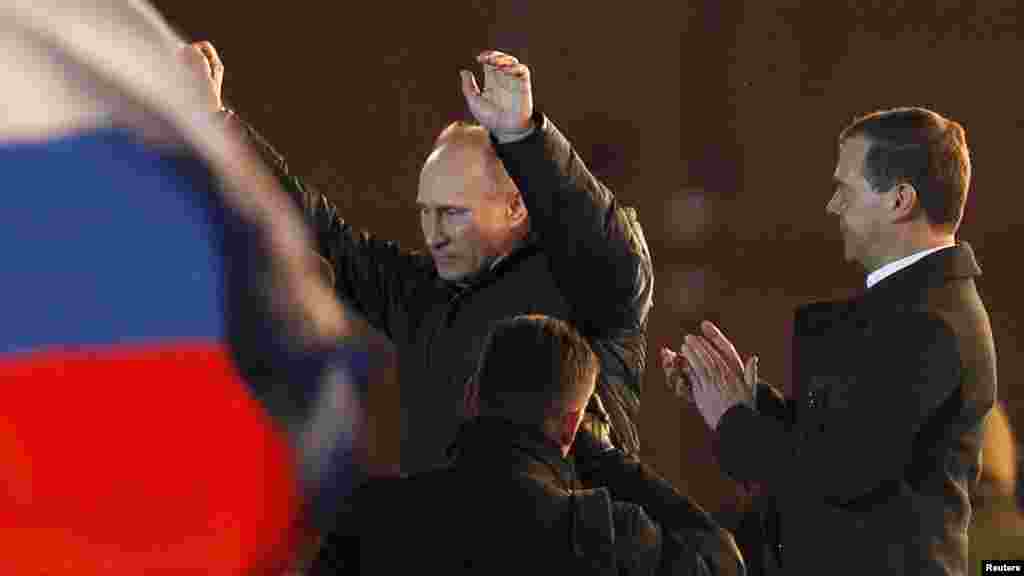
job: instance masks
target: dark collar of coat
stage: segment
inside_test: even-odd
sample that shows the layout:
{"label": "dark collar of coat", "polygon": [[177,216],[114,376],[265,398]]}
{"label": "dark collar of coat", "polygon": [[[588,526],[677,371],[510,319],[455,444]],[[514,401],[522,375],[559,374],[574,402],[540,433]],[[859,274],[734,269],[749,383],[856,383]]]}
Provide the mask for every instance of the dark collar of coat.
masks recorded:
{"label": "dark collar of coat", "polygon": [[853,299],[813,302],[799,307],[796,315],[795,336],[799,339],[822,336],[845,319],[863,317],[861,313],[895,306],[916,305],[922,301],[925,292],[928,288],[938,286],[952,279],[961,278],[972,278],[981,274],[972,249],[966,242],[960,242],[955,246],[935,252],[887,277]]}
{"label": "dark collar of coat", "polygon": [[531,232],[524,242],[494,265],[482,271],[467,281],[461,282],[453,282],[442,279],[438,276],[436,281],[438,286],[451,291],[456,294],[460,294],[474,291],[492,283],[499,278],[507,271],[515,267],[522,261],[540,251],[536,235]]}
{"label": "dark collar of coat", "polygon": [[864,301],[870,303],[893,303],[919,300],[924,290],[939,286],[952,279],[972,278],[981,275],[981,270],[975,258],[974,252],[967,242],[959,242],[955,246],[935,252],[885,278],[864,293]]}
{"label": "dark collar of coat", "polygon": [[534,427],[524,425],[493,417],[478,417],[462,423],[449,453],[457,467],[486,467],[489,471],[527,473],[554,477],[558,484],[567,487],[572,486],[575,475],[572,465],[562,454],[560,447]]}

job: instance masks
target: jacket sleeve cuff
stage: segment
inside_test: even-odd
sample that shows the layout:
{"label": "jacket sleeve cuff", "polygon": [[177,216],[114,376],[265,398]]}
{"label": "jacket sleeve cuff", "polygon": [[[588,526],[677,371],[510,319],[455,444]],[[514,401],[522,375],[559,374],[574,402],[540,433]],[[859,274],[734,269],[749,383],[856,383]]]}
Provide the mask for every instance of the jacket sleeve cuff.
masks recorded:
{"label": "jacket sleeve cuff", "polygon": [[780,392],[769,384],[760,380],[755,388],[755,397],[757,412],[762,415],[770,416],[776,419],[784,421],[788,418],[786,401]]}
{"label": "jacket sleeve cuff", "polygon": [[538,141],[542,141],[544,136],[544,132],[548,131],[550,123],[545,115],[538,110],[535,110],[531,118],[531,126],[525,134],[511,139],[506,138],[500,139],[492,132],[490,136],[493,145],[498,149],[499,153],[508,150],[514,150],[518,147],[523,146],[537,145]]}
{"label": "jacket sleeve cuff", "polygon": [[717,429],[717,454],[721,468],[733,479],[739,481],[758,480],[753,477],[754,472],[750,468],[748,459],[750,455],[750,441],[755,431],[759,414],[748,406],[737,404],[725,412],[719,422]]}
{"label": "jacket sleeve cuff", "polygon": [[500,144],[507,144],[517,142],[526,139],[537,130],[537,124],[531,119],[528,126],[522,130],[510,132],[492,132],[492,137]]}

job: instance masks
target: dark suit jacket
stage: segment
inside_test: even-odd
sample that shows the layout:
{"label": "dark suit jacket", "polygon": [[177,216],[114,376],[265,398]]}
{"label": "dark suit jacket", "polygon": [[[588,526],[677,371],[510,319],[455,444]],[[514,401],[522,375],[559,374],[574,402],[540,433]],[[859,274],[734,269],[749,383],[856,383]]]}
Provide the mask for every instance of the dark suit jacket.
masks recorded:
{"label": "dark suit jacket", "polygon": [[968,553],[967,529],[972,512],[968,495],[979,478],[982,423],[996,396],[996,357],[988,316],[973,282],[980,272],[970,247],[963,243],[930,255],[887,278],[853,301],[810,304],[797,311],[794,341],[794,399],[784,400],[769,388],[758,387],[757,411],[740,405],[726,412],[719,426],[719,459],[724,470],[739,482],[757,482],[768,496],[761,503],[754,541],[745,530],[737,534],[752,569],[761,564],[765,573],[805,574],[966,574]]}

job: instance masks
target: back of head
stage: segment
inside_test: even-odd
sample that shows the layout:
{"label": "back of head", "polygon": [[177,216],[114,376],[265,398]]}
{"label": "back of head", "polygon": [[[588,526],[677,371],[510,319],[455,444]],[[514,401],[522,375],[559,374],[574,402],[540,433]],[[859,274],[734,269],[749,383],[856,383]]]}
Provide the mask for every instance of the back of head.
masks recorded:
{"label": "back of head", "polygon": [[481,416],[499,417],[521,424],[538,426],[573,412],[583,410],[593,392],[599,367],[597,357],[584,339],[567,322],[539,315],[525,315],[504,320],[496,324],[490,333],[484,346],[476,376],[479,387],[479,410]]}
{"label": "back of head", "polygon": [[863,166],[864,177],[876,192],[884,192],[901,183],[910,183],[917,192],[920,204],[929,223],[950,232],[955,232],[960,223],[970,183],[971,167],[965,132],[961,125],[932,111],[917,107],[904,107],[873,112],[857,119],[840,133],[839,143],[851,138],[862,137],[870,144]]}

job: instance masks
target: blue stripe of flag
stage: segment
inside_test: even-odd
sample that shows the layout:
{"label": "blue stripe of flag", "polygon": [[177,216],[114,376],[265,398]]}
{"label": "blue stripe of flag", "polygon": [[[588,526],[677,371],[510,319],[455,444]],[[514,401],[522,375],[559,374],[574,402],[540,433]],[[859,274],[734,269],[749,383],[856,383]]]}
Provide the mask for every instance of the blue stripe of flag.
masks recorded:
{"label": "blue stripe of flag", "polygon": [[67,346],[133,343],[184,338],[223,338],[224,328],[222,293],[224,264],[216,222],[221,219],[210,191],[213,182],[209,173],[197,159],[166,157],[140,145],[130,133],[113,130],[103,130],[45,143],[0,144],[0,255],[0,353],[54,345]]}

